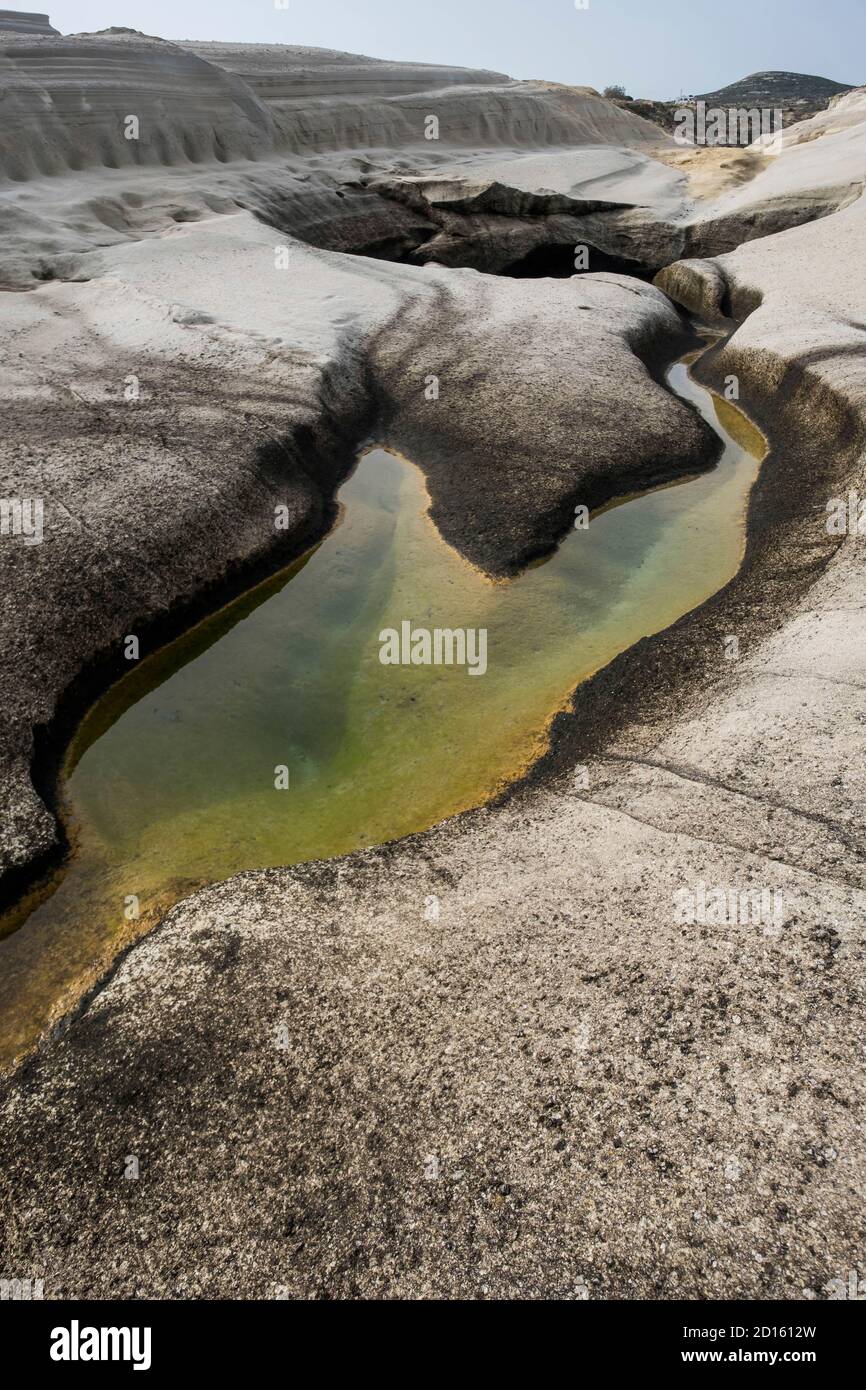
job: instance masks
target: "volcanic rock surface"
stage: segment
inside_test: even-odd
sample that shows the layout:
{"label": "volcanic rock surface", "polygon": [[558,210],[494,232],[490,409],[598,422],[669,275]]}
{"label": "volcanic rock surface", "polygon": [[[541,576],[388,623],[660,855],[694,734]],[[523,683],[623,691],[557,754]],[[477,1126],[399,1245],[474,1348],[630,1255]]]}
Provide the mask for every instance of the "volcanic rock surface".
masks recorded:
{"label": "volcanic rock surface", "polygon": [[0,9],[0,33],[15,33],[33,36],[42,36],[57,35],[58,31],[51,26],[48,15],[37,13],[32,13]]}
{"label": "volcanic rock surface", "polygon": [[[179,903],[70,1021],[3,1083],[0,1146],[5,1271],[44,1279],[46,1296],[821,1298],[860,1261],[864,1236],[861,1031],[866,894],[863,537],[828,535],[825,502],[863,484],[866,419],[862,93],[845,97],[719,205],[690,207],[686,173],[644,172],[645,132],[596,97],[537,85],[453,81],[440,108],[425,91],[365,101],[357,62],[345,61],[353,90],[305,116],[268,55],[250,59],[99,36],[69,46],[67,103],[76,85],[104,114],[81,128],[86,158],[116,159],[98,45],[125,44],[145,96],[165,54],[165,130],[150,152],[216,163],[40,175],[41,141],[8,149],[26,180],[2,190],[3,218],[13,235],[3,274],[26,293],[3,295],[8,456],[2,486],[46,495],[45,544],[3,548],[3,678],[4,866],[23,868],[54,841],[55,825],[31,782],[34,739],[89,663],[109,675],[125,631],[154,631],[276,557],[272,505],[288,500],[299,546],[328,525],[333,488],[377,419],[426,469],[436,522],[449,541],[498,574],[555,540],[581,491],[678,471],[707,444],[694,416],[657,386],[643,364],[673,350],[682,327],[669,298],[737,329],[701,370],[718,384],[731,375],[775,444],[753,496],[744,569],[714,600],[597,673],[554,724],[551,753],[509,797],[405,841],[334,861],[240,876]],[[499,159],[514,161],[521,195],[617,202],[618,179],[655,181],[660,196],[644,223],[671,225],[671,245],[724,245],[663,270],[659,289],[615,274],[519,283],[464,269],[399,265],[307,247],[240,208],[308,184],[323,213],[351,177],[425,179],[486,170],[461,217],[504,197]],[[674,895],[703,885],[779,894],[779,919],[683,921]],[[430,109],[451,113],[454,147],[373,151]],[[583,182],[563,144],[575,122],[612,147]],[[180,90],[197,72],[211,115],[185,153]],[[246,156],[308,134],[310,151],[338,138],[364,153]],[[12,74],[20,127],[50,133],[51,121]],[[545,144],[546,170],[519,168],[523,142]],[[524,217],[573,215],[509,196]],[[454,202],[454,188],[439,190],[417,217]],[[422,389],[431,371],[442,387],[434,410]],[[123,1177],[128,1154],[140,1157],[140,1180]],[[342,59],[320,59],[326,85]]]}
{"label": "volcanic rock surface", "polygon": [[[288,232],[331,226],[360,176],[393,170],[402,149],[426,166],[476,157],[460,150],[481,123],[511,159],[515,121],[527,138],[602,140],[605,134],[644,146],[654,131],[588,91],[512,83],[500,75],[387,63],[321,50],[205,45],[193,50],[125,30],[9,44],[2,78],[18,127],[8,129],[9,178],[0,200],[6,247],[0,270],[10,288],[39,287],[34,294],[6,296],[7,375],[4,495],[46,498],[46,543],[2,547],[11,663],[5,667],[3,871],[23,871],[57,845],[56,826],[31,785],[35,735],[120,665],[123,634],[153,628],[153,642],[184,610],[257,564],[276,563],[275,505],[289,504],[295,525],[283,541],[297,551],[333,518],[333,494],[375,420],[428,474],[434,519],[448,540],[491,574],[510,573],[561,537],[578,502],[590,505],[708,464],[715,441],[702,421],[657,385],[642,362],[672,351],[684,332],[681,320],[659,291],[613,278],[517,284],[464,272],[403,267],[307,249]],[[596,143],[591,177],[635,176],[640,156]],[[571,206],[570,197],[503,191],[504,206]],[[432,104],[444,139],[428,143],[406,113]],[[522,181],[562,174],[555,162],[520,167]],[[617,400],[628,399],[635,427],[624,440],[617,421]],[[396,146],[387,156],[342,149],[383,139]],[[427,401],[424,383],[432,374],[442,381],[438,404]],[[70,581],[90,597],[69,611]],[[127,116],[138,118],[140,141],[124,138]],[[390,208],[372,185],[359,195]],[[380,97],[396,125],[380,126]],[[64,641],[50,639],[63,614]]]}

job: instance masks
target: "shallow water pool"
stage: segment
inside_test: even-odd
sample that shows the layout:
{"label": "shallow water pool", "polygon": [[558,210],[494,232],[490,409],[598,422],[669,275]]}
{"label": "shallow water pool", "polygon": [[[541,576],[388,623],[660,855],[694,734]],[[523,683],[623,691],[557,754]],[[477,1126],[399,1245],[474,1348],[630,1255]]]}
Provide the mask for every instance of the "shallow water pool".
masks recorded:
{"label": "shallow water pool", "polygon": [[[340,491],[341,515],[333,531],[306,557],[140,663],[92,709],[72,742],[63,772],[62,801],[73,850],[66,866],[7,922],[19,928],[0,942],[0,1061],[7,1063],[71,1006],[122,945],[193,888],[244,870],[331,856],[414,832],[486,799],[529,765],[545,745],[547,727],[578,683],[644,635],[660,630],[707,599],[736,573],[744,550],[746,501],[766,443],[740,412],[693,382],[682,362],[668,373],[672,389],[695,404],[725,440],[724,455],[713,471],[613,504],[566,538],[554,555],[509,581],[488,580],[442,541],[429,519],[423,477],[413,465],[381,448],[369,451]],[[487,629],[487,670],[474,678],[464,666],[382,665],[379,633],[409,620],[416,628]]]}

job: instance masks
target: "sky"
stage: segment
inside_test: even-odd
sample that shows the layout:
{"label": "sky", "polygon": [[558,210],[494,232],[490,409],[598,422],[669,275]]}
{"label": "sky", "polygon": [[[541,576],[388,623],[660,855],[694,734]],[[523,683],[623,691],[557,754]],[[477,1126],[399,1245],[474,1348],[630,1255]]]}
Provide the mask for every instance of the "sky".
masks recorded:
{"label": "sky", "polygon": [[[599,88],[621,83],[631,95],[664,98],[716,89],[755,71],[775,69],[817,74],[855,85],[866,84],[866,0],[646,0],[436,0],[53,0],[43,0],[54,26],[66,34],[121,25],[165,38],[299,44],[340,49],[378,57],[490,68],[520,78],[538,78]],[[36,9],[36,0],[15,7],[7,1],[7,8]]]}

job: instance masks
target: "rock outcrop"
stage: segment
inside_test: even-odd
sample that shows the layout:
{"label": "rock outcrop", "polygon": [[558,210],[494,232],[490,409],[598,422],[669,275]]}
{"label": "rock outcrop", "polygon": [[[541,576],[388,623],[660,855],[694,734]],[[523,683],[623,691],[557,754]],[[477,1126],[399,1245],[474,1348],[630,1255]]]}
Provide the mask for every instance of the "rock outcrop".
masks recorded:
{"label": "rock outcrop", "polygon": [[97,166],[113,169],[139,165],[164,165],[255,157],[273,149],[275,132],[270,112],[239,79],[177,45],[125,31],[102,34],[29,38],[0,33],[0,78],[3,94],[4,119],[0,139],[0,177],[20,181]]}
{"label": "rock outcrop", "polygon": [[[236,877],[180,903],[97,991],[0,1089],[0,1198],[8,1215],[2,1268],[44,1278],[46,1297],[822,1298],[861,1261],[864,1238],[862,1004],[866,896],[863,536],[827,532],[827,501],[863,487],[866,430],[864,124],[852,94],[725,204],[671,222],[749,232],[756,238],[718,259],[692,258],[661,273],[667,295],[736,329],[703,368],[716,383],[733,375],[775,444],[751,499],[747,553],[739,576],[704,607],[625,653],[583,686],[553,727],[551,753],[510,796],[416,837],[344,859]],[[273,500],[289,499],[299,544],[323,527],[333,485],[377,411],[425,467],[442,534],[498,574],[556,535],[576,489],[678,468],[704,437],[693,416],[658,388],[638,359],[672,347],[680,322],[661,290],[618,276],[492,284],[472,270],[395,265],[303,247],[242,211],[170,230],[155,210],[149,240],[132,219],[77,248],[53,204],[10,194],[13,215],[36,205],[57,242],[45,285],[7,300],[9,486],[48,498],[45,545],[4,551],[3,630],[17,657],[3,664],[5,865],[23,865],[53,840],[53,824],[30,779],[35,726],[50,724],[88,661],[104,680],[123,632],[169,622],[273,554]],[[770,895],[772,914],[681,914],[677,896],[709,889]],[[488,89],[500,128],[527,130],[543,108],[524,91],[506,120],[495,84]],[[513,187],[571,196],[536,172]],[[615,202],[608,174],[579,195]],[[423,377],[440,376],[438,407],[424,403]],[[788,230],[757,239],[787,207]],[[126,1155],[139,1156],[140,1181],[124,1179]],[[142,385],[136,406],[122,397],[130,375]],[[424,918],[428,894],[441,903],[436,922]],[[804,206],[822,221],[791,226]]]}
{"label": "rock outcrop", "polygon": [[500,74],[416,64],[397,64],[322,50],[286,46],[180,45],[121,28],[100,33],[66,36],[0,31],[0,85],[4,99],[4,122],[0,142],[0,177],[19,181],[91,167],[168,166],[256,159],[278,152],[308,153],[358,148],[395,148],[441,142],[449,146],[621,143],[651,146],[659,137],[653,125],[618,109],[587,89],[552,88],[542,83],[516,83]]}
{"label": "rock outcrop", "polygon": [[[5,1263],[44,1276],[50,1296],[295,1297],[827,1298],[864,1246],[859,1031],[866,890],[862,602],[862,538],[828,536],[824,500],[862,482],[866,424],[862,323],[866,315],[841,270],[862,257],[862,214],[853,208],[812,226],[749,244],[700,281],[724,279],[734,310],[749,313],[711,371],[738,374],[744,394],[772,413],[778,443],[752,504],[749,551],[742,575],[711,603],[619,660],[578,693],[573,716],[560,718],[548,764],[502,806],[469,814],[420,837],[333,863],[241,876],[182,903],[134,950],[85,1013],[7,1084],[0,1155],[5,1207],[14,1214]],[[702,884],[779,894],[780,920],[678,920],[675,894]],[[141,1181],[122,1178],[127,1153],[141,1157]],[[722,659],[728,633],[741,641],[739,662]],[[435,924],[422,911],[432,892],[442,905]],[[571,779],[576,759],[587,769],[585,790]]]}
{"label": "rock outcrop", "polygon": [[[56,843],[52,821],[34,798],[30,775],[35,728],[55,723],[64,699],[81,698],[81,672],[104,680],[123,671],[122,636],[179,623],[181,606],[214,601],[214,588],[261,561],[277,564],[274,506],[288,501],[294,517],[290,543],[307,544],[333,517],[333,494],[373,421],[428,473],[434,519],[450,543],[491,574],[507,574],[553,545],[570,523],[576,502],[593,505],[710,463],[716,441],[702,421],[656,384],[641,361],[672,352],[684,329],[661,292],[611,276],[566,283],[492,281],[468,271],[426,271],[307,250],[241,212],[89,257],[87,282],[49,284],[33,295],[10,297],[5,330],[17,348],[7,374],[4,496],[45,497],[45,543],[0,548],[11,658],[3,667],[5,799],[1,868],[25,867]],[[89,599],[69,610],[70,575]],[[617,402],[627,400],[632,428],[623,438]],[[428,401],[424,386],[431,375],[439,378],[439,400]],[[139,397],[127,400],[127,379],[140,384]],[[48,636],[63,626],[63,642]]]}
{"label": "rock outcrop", "polygon": [[14,33],[30,36],[58,36],[58,31],[51,26],[49,16],[41,13],[21,12],[13,10],[0,9],[0,34]]}

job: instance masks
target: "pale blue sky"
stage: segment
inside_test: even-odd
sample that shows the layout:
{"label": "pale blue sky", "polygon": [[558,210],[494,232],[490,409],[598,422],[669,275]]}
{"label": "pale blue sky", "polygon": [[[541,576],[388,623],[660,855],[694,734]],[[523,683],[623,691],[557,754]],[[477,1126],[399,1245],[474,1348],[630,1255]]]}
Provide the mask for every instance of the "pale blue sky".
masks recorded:
{"label": "pale blue sky", "polygon": [[[295,43],[343,49],[377,56],[493,68],[521,78],[540,78],[599,87],[620,81],[635,96],[676,97],[680,93],[713,90],[755,70],[784,69],[818,74],[853,84],[866,84],[866,0],[658,0],[589,0],[589,9],[578,11],[573,0],[289,0],[288,9],[277,9],[273,0],[57,0],[48,2],[53,25],[66,33],[122,25],[166,38]],[[18,8],[37,8],[36,0]]]}

